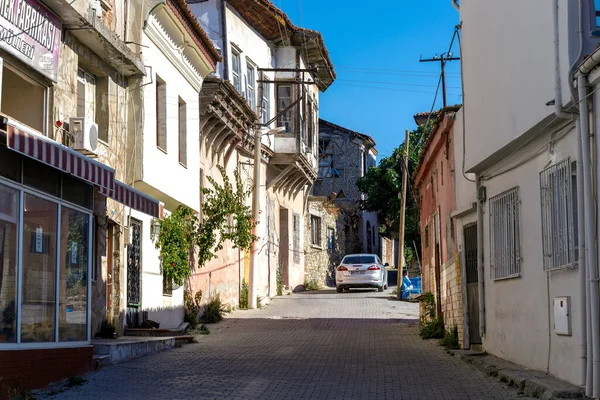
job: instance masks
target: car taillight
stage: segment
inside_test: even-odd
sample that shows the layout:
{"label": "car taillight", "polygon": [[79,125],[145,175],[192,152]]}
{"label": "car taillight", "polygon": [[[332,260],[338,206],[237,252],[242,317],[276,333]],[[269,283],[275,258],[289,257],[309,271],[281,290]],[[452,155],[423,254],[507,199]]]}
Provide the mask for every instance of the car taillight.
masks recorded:
{"label": "car taillight", "polygon": [[338,267],[337,270],[340,271],[348,271],[347,267],[346,267],[342,265]]}
{"label": "car taillight", "polygon": [[381,268],[377,265],[372,265],[368,267],[368,270],[380,270]]}

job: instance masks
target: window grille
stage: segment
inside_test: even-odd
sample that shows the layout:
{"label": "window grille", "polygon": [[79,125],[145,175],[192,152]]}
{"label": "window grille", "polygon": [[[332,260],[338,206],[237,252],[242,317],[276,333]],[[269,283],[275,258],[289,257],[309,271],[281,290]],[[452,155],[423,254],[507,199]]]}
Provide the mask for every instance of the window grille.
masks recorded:
{"label": "window grille", "polygon": [[295,264],[299,264],[300,262],[300,214],[293,214],[293,260]]}
{"label": "window grille", "polygon": [[520,276],[521,270],[520,239],[519,187],[516,187],[491,198],[489,202],[490,234],[490,273],[491,279],[497,279],[510,278]]}
{"label": "window grille", "polygon": [[566,159],[546,169],[540,173],[540,185],[543,253],[544,261],[544,270],[551,270],[572,266],[577,262],[576,245],[577,247],[576,229],[575,225],[577,220],[574,208],[576,177],[572,168],[570,159]]}

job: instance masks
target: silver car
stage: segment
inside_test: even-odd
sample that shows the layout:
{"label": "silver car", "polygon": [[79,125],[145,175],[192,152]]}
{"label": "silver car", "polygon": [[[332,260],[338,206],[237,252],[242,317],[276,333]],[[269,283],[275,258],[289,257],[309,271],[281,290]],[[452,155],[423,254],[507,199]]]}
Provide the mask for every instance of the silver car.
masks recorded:
{"label": "silver car", "polygon": [[374,254],[349,254],[344,257],[336,270],[336,289],[339,294],[345,289],[348,290],[352,287],[355,288],[361,288],[376,287],[380,293],[388,287],[388,273],[386,268],[387,264],[384,266],[378,256]]}

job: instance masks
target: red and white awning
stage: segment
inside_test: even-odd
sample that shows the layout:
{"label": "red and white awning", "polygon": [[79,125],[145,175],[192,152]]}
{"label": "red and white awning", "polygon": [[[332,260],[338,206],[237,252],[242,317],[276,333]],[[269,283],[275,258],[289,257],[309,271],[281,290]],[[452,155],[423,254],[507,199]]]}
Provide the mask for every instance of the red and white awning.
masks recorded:
{"label": "red and white awning", "polygon": [[133,188],[132,188],[117,180],[115,180],[114,194],[113,198],[117,201],[133,209],[157,218],[159,217],[159,210],[160,206],[158,201]]}
{"label": "red and white awning", "polygon": [[109,167],[56,142],[13,120],[9,120],[7,124],[7,143],[9,148],[22,154],[62,171],[70,174],[94,185],[98,187],[101,193],[108,196],[113,194],[115,169]]}
{"label": "red and white awning", "polygon": [[133,209],[158,218],[160,205],[159,201],[138,191],[115,179],[115,170],[74,150],[69,148],[42,135],[31,128],[9,118],[7,125],[7,139],[8,148],[69,174],[96,186],[100,193],[117,201]]}

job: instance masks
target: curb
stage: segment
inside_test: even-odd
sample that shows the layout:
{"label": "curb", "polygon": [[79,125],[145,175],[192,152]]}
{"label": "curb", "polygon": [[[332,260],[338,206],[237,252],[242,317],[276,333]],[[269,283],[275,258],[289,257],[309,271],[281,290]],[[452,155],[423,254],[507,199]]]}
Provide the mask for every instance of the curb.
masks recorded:
{"label": "curb", "polygon": [[552,376],[539,371],[527,369],[521,366],[509,362],[483,352],[477,352],[466,350],[451,350],[447,352],[452,355],[458,355],[466,362],[478,368],[490,376],[496,377],[501,382],[505,383],[509,386],[518,388],[520,392],[528,396],[545,400],[566,399],[590,399],[585,396],[584,389],[560,380]]}

